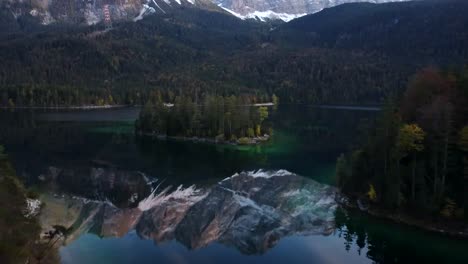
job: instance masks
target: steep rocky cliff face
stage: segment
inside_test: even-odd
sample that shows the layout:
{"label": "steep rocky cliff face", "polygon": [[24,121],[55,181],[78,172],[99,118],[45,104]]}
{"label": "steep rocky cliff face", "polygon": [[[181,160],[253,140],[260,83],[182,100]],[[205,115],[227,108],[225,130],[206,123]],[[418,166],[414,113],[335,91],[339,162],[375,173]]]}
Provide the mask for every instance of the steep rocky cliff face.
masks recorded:
{"label": "steep rocky cliff face", "polygon": [[137,21],[150,14],[165,14],[170,13],[176,9],[191,8],[198,8],[213,11],[229,13],[243,19],[255,19],[263,21],[275,19],[286,21],[308,14],[314,13],[326,8],[349,2],[365,2],[380,3],[406,0],[0,0],[0,15],[15,19],[26,16],[35,20],[44,25],[48,25],[57,22],[92,25],[105,21],[106,12],[112,22],[126,20],[132,20]]}
{"label": "steep rocky cliff face", "polygon": [[199,8],[214,11],[225,12],[209,0],[0,0],[0,7],[1,13],[15,19],[26,16],[35,19],[40,23],[44,25],[48,25],[57,22],[76,24],[80,24],[93,25],[104,21],[107,13],[111,22],[132,20],[137,21],[150,14],[164,14],[169,13],[176,9],[191,8]]}
{"label": "steep rocky cliff face", "polygon": [[236,16],[243,18],[252,18],[261,20],[274,19],[279,19],[287,21],[307,14],[315,13],[323,9],[346,3],[357,2],[383,3],[388,2],[401,2],[406,0],[213,0],[215,3],[229,11]]}

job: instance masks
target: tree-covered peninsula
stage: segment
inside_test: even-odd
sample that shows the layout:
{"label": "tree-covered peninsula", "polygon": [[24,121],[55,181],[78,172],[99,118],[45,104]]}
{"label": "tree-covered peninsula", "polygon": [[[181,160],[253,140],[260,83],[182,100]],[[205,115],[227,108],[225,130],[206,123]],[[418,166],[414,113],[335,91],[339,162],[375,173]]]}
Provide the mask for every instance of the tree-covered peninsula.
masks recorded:
{"label": "tree-covered peninsula", "polygon": [[160,94],[156,92],[152,94],[150,98],[141,111],[138,119],[135,125],[137,134],[142,135],[149,135],[161,137],[183,138],[187,139],[206,140],[217,143],[250,144],[255,144],[269,139],[272,134],[272,124],[269,118],[269,110],[267,105],[277,105],[278,99],[274,94],[271,99],[273,103],[267,104],[257,104],[248,96],[223,96],[207,95],[201,100],[194,100],[190,97],[186,96],[177,96],[173,104],[164,103]]}
{"label": "tree-covered peninsula", "polygon": [[447,228],[447,223],[466,221],[468,200],[467,192],[468,184],[468,70],[461,73],[443,72],[433,69],[426,69],[417,74],[410,82],[405,93],[398,102],[386,104],[375,126],[365,137],[364,142],[350,154],[339,157],[337,164],[337,177],[338,183],[344,193],[358,200],[361,208],[366,208],[383,210],[385,215],[392,215],[401,220],[406,216],[417,221],[428,219]]}

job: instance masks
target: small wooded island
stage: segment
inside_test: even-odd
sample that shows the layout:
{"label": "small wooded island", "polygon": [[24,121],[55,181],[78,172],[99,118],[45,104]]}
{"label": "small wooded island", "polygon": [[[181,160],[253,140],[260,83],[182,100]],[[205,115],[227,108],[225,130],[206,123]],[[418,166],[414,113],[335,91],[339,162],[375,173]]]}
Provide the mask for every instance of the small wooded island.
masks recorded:
{"label": "small wooded island", "polygon": [[[155,136],[159,138],[170,138],[186,140],[245,145],[257,144],[268,140],[271,136],[273,132],[271,121],[268,120],[269,112],[266,104],[258,104],[247,96],[223,96],[207,95],[203,100],[197,101],[188,96],[177,96],[173,104],[165,104],[160,94],[156,92],[150,98],[141,111],[138,119],[135,124],[135,127],[137,135],[144,135]],[[272,98],[273,105],[277,105],[278,99],[274,94]]]}

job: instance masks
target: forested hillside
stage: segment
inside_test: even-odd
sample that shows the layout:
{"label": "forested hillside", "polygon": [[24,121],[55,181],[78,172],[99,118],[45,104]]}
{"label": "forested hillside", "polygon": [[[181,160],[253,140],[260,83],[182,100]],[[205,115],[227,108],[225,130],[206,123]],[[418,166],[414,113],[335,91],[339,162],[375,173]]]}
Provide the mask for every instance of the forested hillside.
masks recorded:
{"label": "forested hillside", "polygon": [[466,62],[468,41],[466,29],[468,25],[468,17],[466,11],[468,7],[468,1],[452,0],[425,0],[397,3],[376,4],[362,3],[346,4],[325,10],[314,15],[302,17],[280,27],[276,37],[293,45],[308,47],[320,47],[344,50],[363,50],[381,55],[389,56],[399,62],[426,64],[452,64]]}
{"label": "forested hillside", "polygon": [[466,191],[468,184],[468,72],[441,72],[434,69],[425,69],[416,75],[409,83],[406,91],[400,100],[387,104],[374,128],[363,138],[364,142],[350,154],[341,156],[338,160],[337,167],[338,182],[344,193],[356,198],[367,199],[374,205],[392,210],[398,209],[414,215],[421,214],[431,216],[435,219],[462,219],[467,209],[468,199]]}
{"label": "forested hillside", "polygon": [[129,22],[115,24],[111,31],[103,31],[103,25],[87,27],[40,27],[31,29],[34,22],[30,21],[13,33],[3,32],[0,44],[0,105],[5,106],[46,106],[120,104],[144,104],[152,90],[159,90],[165,102],[173,102],[177,94],[201,99],[207,94],[225,96],[247,94],[258,101],[276,94],[285,103],[382,103],[387,96],[401,93],[409,77],[418,70],[431,64],[443,67],[460,68],[468,60],[468,28],[467,2],[462,0],[437,1],[427,0],[407,3],[376,4],[349,4],[336,7],[280,25],[243,21],[225,14],[195,9],[180,10],[170,14],[149,16],[137,23]]}

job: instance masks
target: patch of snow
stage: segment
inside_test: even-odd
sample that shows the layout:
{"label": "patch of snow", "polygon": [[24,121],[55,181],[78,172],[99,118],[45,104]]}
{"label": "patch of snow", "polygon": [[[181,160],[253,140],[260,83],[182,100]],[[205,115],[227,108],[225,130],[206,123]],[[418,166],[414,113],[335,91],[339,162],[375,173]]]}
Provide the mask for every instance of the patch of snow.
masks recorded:
{"label": "patch of snow", "polygon": [[152,1],[158,9],[160,9],[163,13],[167,13],[155,2],[157,1],[153,0]]}
{"label": "patch of snow", "polygon": [[283,169],[275,171],[265,171],[262,169],[258,169],[260,170],[254,171],[241,172],[241,174],[237,173],[236,173],[231,176],[224,179],[223,181],[229,180],[233,178],[237,177],[242,174],[255,178],[268,178],[286,176],[294,175],[293,173]]}
{"label": "patch of snow", "polygon": [[307,15],[307,13],[296,14],[280,13],[275,12],[271,10],[263,11],[255,11],[251,13],[244,15],[234,12],[234,11],[224,7],[220,4],[218,6],[235,16],[243,20],[248,19],[254,19],[259,20],[263,22],[265,22],[269,20],[281,20],[285,22],[288,22],[296,18],[298,18]]}
{"label": "patch of snow", "polygon": [[[106,204],[111,207],[117,208],[111,201],[106,198],[106,200],[99,200],[89,199],[84,197],[76,196],[71,196],[72,199],[77,200],[83,203],[84,204],[92,203],[103,204],[103,203]],[[64,198],[63,194],[62,197],[63,198]]]}
{"label": "patch of snow", "polygon": [[87,25],[94,25],[100,22],[100,21],[99,17],[95,14],[91,8],[92,7],[85,9],[84,15]]}
{"label": "patch of snow", "polygon": [[137,193],[133,193],[129,199],[129,202],[134,203],[138,198],[138,194]]}
{"label": "patch of snow", "polygon": [[263,22],[265,22],[269,20],[281,20],[287,22],[288,22],[296,18],[301,17],[307,15],[306,13],[298,14],[278,13],[275,12],[271,10],[267,10],[269,11],[256,11],[252,13],[250,13],[245,16],[244,15],[245,19],[257,19]]}
{"label": "patch of snow", "polygon": [[44,25],[48,25],[54,22],[55,22],[55,20],[52,16],[49,11],[46,11],[43,16],[41,24],[42,23]]}
{"label": "patch of snow", "polygon": [[26,207],[23,212],[23,213],[26,218],[30,218],[34,217],[38,214],[40,210],[41,202],[40,200],[27,198],[26,201]]}
{"label": "patch of snow", "polygon": [[39,13],[37,9],[32,9],[30,12],[30,14],[31,16],[36,17]]}
{"label": "patch of snow", "polygon": [[260,168],[257,172],[251,171],[252,172],[248,172],[248,175],[255,178],[261,177],[262,178],[267,178],[285,176],[289,176],[294,174],[290,172],[282,169],[277,171],[264,171],[261,169]]}
{"label": "patch of snow", "polygon": [[168,194],[170,187],[168,187],[161,192],[156,195],[157,188],[146,198],[139,202],[138,208],[142,211],[146,211],[156,206],[164,203],[170,200],[181,200],[185,203],[191,203],[193,204],[203,199],[207,194],[198,189],[196,189],[195,185],[190,186],[187,188],[185,188],[181,185],[174,191]]}
{"label": "patch of snow", "polygon": [[[143,4],[141,9],[139,15],[132,20],[135,22],[140,20],[149,13],[154,13],[157,11],[154,8],[149,6],[150,5],[144,4]],[[157,7],[163,12],[165,13],[164,10],[163,10],[154,2]]]}

